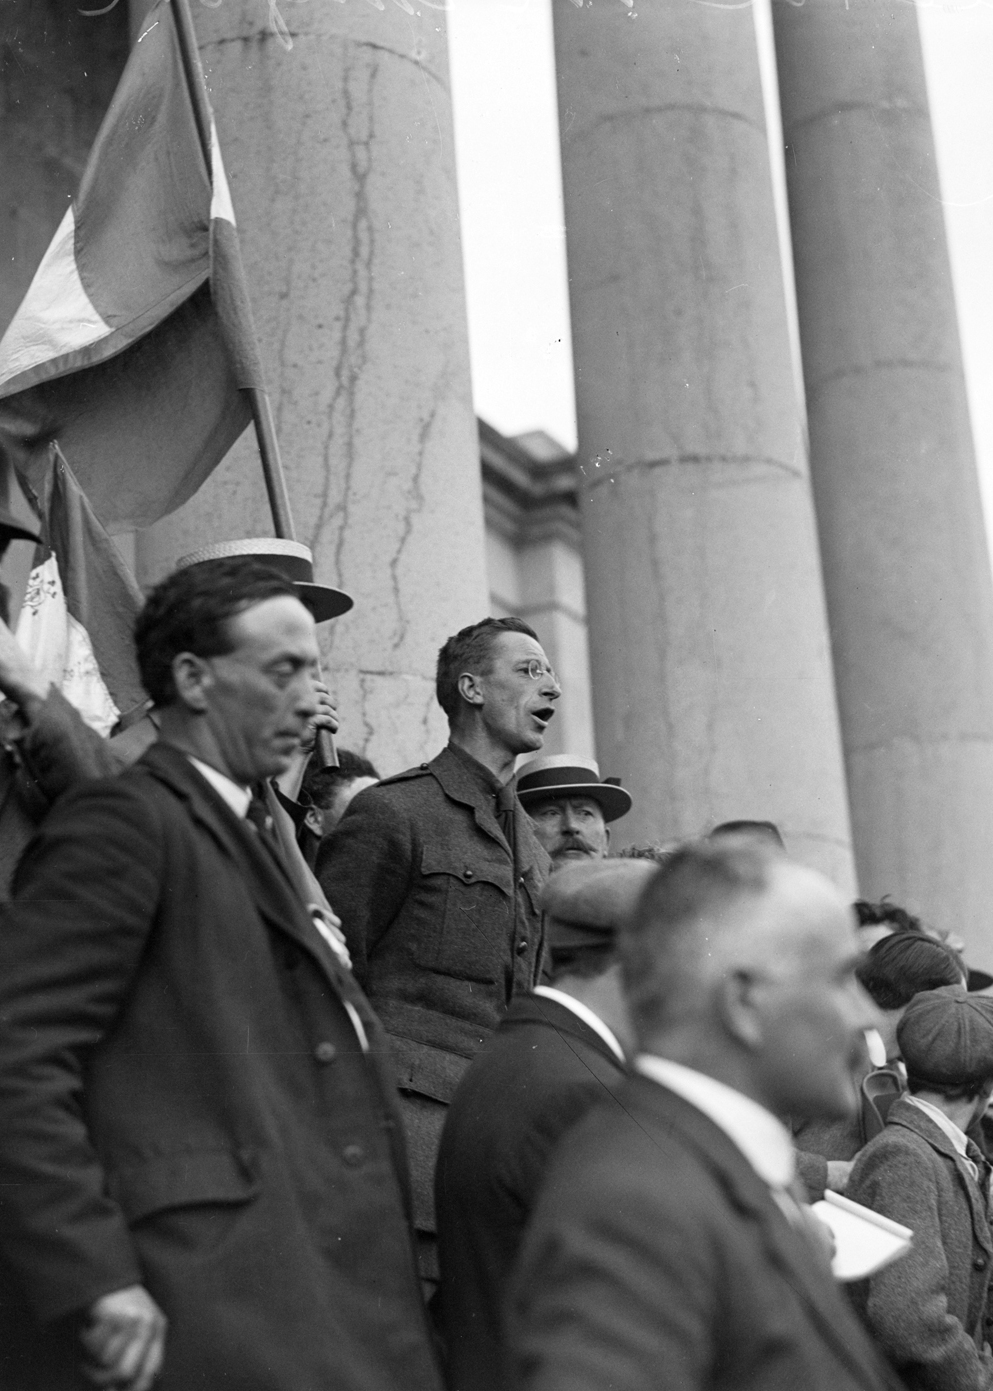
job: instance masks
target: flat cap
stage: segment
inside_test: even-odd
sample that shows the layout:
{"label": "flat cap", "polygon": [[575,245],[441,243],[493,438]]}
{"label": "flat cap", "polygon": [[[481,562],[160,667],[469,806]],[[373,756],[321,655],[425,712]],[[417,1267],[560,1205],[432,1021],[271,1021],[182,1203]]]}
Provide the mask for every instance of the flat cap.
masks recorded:
{"label": "flat cap", "polygon": [[649,859],[608,859],[574,862],[553,873],[544,888],[542,906],[548,917],[547,927],[549,944],[552,950],[609,944],[634,910],[647,883],[658,871],[658,865]]}
{"label": "flat cap", "polygon": [[897,1029],[897,1042],[909,1075],[919,1081],[951,1086],[974,1084],[993,1077],[993,999],[969,994],[963,985],[950,985],[916,995],[907,1007]]}

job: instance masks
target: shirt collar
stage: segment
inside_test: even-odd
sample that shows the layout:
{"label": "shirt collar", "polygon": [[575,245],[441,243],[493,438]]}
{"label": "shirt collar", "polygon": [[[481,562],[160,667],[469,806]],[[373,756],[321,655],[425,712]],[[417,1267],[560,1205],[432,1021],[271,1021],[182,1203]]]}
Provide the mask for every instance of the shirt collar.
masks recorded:
{"label": "shirt collar", "polygon": [[706,1115],[729,1136],[761,1179],[773,1190],[786,1189],[795,1179],[795,1151],[788,1131],[771,1112],[743,1094],[708,1076],[670,1060],[647,1054],[639,1054],[634,1061],[635,1070],[675,1092]]}
{"label": "shirt collar", "polygon": [[553,1000],[571,1011],[603,1039],[622,1064],[626,1065],[627,1061],[622,1048],[613,1031],[587,1006],[573,997],[552,987],[540,985],[533,990],[533,994]]}
{"label": "shirt collar", "polygon": [[952,1143],[960,1155],[967,1157],[968,1137],[947,1115],[932,1103],[908,1093],[905,1098],[909,1103],[922,1111],[939,1127]]}
{"label": "shirt collar", "polygon": [[214,768],[191,755],[187,754],[188,760],[214,789],[239,819],[245,819],[251,800],[251,792]]}

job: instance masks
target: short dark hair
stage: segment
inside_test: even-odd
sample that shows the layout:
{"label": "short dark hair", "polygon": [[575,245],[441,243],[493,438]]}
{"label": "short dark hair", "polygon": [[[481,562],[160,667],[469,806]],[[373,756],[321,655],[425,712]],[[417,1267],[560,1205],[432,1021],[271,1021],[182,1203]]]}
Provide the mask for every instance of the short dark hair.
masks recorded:
{"label": "short dark hair", "polygon": [[749,835],[776,845],[782,849],[786,849],[780,830],[774,822],[767,820],[738,819],[724,822],[714,827],[709,834],[710,839],[718,838],[729,835]]}
{"label": "short dark hair", "polygon": [[907,1076],[908,1090],[913,1096],[923,1090],[939,1093],[949,1101],[960,1100],[975,1100],[987,1085],[990,1079],[984,1078],[966,1083],[943,1083],[917,1077],[908,1071]]}
{"label": "short dark hair", "polygon": [[961,983],[963,974],[961,964],[956,954],[944,944],[916,931],[901,931],[884,938],[875,944],[856,968],[857,979],[880,1009],[891,1010],[904,1007],[918,993]]}
{"label": "short dark hair", "polygon": [[891,925],[895,931],[908,931],[927,935],[920,919],[905,909],[891,902],[886,895],[879,902],[857,900],[854,905],[860,927],[872,926]]}
{"label": "short dark hair", "polygon": [[380,775],[369,760],[351,750],[339,748],[337,752],[339,763],[337,767],[318,767],[311,761],[306,770],[302,783],[302,791],[306,793],[314,805],[322,809],[330,809],[341,788],[362,777],[379,779]]}
{"label": "short dark hair", "polygon": [[247,609],[274,597],[300,597],[295,585],[277,570],[250,558],[234,557],[199,562],[174,572],[152,589],[136,622],[134,634],[138,666],[143,684],[156,707],[165,707],[177,699],[172,673],[172,661],[183,651],[202,657],[220,656],[233,650],[228,621]]}
{"label": "short dark hair", "polygon": [[706,916],[717,913],[737,900],[760,897],[769,889],[774,868],[781,859],[780,853],[754,837],[728,835],[686,843],[676,848],[648,880],[634,913],[620,935],[619,947],[628,1004],[640,1037],[660,1023],[669,1003],[684,987],[686,973],[701,950],[692,929]]}
{"label": "short dark hair", "polygon": [[518,632],[537,640],[536,632],[523,620],[513,616],[503,618],[488,617],[461,630],[448,638],[438,654],[436,673],[436,693],[438,701],[451,722],[459,711],[461,699],[458,688],[459,676],[467,671],[481,672],[486,668],[493,645],[504,632]]}

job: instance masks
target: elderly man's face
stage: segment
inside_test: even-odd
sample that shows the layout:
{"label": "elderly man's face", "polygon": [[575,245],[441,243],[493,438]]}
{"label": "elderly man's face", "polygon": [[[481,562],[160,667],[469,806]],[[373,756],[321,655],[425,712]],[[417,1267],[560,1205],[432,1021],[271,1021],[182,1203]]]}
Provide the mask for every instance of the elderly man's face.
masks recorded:
{"label": "elderly man's face", "polygon": [[228,629],[235,647],[227,654],[199,659],[206,669],[202,684],[204,713],[231,777],[245,785],[280,773],[288,766],[318,708],[315,684],[319,656],[313,618],[299,600],[281,595],[252,606],[230,620]]}
{"label": "elderly man's face", "polygon": [[821,877],[791,864],[776,869],[766,929],[755,938],[755,968],[742,972],[756,1029],[753,1058],[758,1087],[767,1105],[776,1112],[797,1117],[843,1117],[852,1113],[857,1103],[854,1075],[861,1054],[863,1031],[879,1022],[876,1009],[853,975],[861,955],[852,913],[838,893]]}
{"label": "elderly man's face", "polygon": [[550,857],[555,868],[574,860],[599,859],[608,854],[609,834],[600,805],[593,798],[577,796],[551,798],[533,804],[528,810],[537,838]]}

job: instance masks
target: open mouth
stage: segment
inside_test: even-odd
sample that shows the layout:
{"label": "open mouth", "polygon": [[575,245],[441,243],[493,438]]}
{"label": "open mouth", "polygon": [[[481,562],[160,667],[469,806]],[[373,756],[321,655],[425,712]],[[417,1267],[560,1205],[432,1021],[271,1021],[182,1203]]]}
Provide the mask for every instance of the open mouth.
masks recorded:
{"label": "open mouth", "polygon": [[542,727],[542,729],[546,728],[554,714],[554,708],[550,706],[546,706],[532,712],[533,717]]}

